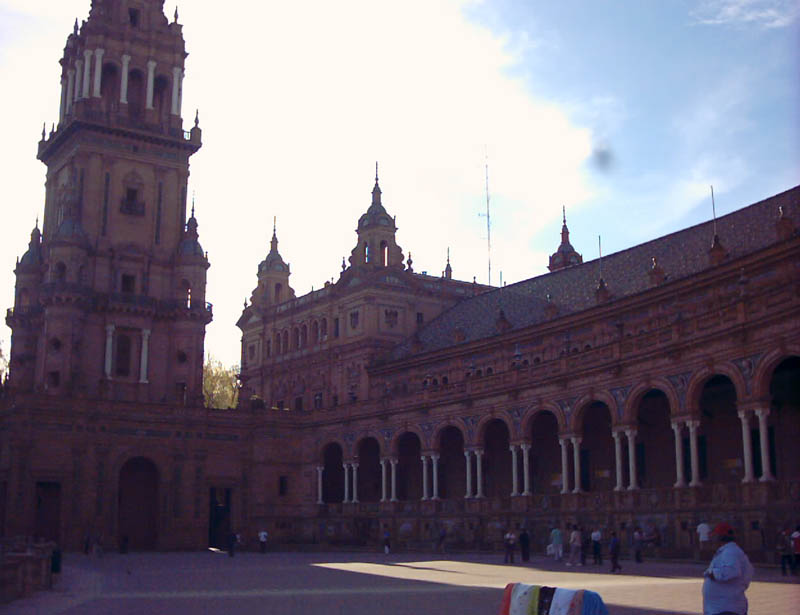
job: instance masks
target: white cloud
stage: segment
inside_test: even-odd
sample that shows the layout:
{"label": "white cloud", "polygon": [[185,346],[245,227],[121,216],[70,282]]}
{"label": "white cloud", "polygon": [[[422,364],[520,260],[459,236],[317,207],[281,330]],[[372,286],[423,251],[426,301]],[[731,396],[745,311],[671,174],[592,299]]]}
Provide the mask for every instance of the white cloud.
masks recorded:
{"label": "white cloud", "polygon": [[705,0],[691,12],[692,17],[699,23],[710,25],[733,25],[752,24],[767,28],[777,28],[789,26],[795,21],[800,14],[800,7],[796,0]]}

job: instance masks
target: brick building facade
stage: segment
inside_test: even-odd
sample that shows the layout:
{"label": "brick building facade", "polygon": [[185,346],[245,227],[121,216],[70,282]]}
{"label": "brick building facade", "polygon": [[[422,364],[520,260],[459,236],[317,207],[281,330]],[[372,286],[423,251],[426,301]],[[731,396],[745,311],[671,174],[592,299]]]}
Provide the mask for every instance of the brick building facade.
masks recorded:
{"label": "brick building facade", "polygon": [[201,406],[204,331],[213,314],[204,288],[209,261],[199,242],[197,219],[186,207],[190,156],[201,147],[201,128],[183,129],[181,97],[185,52],[180,24],[166,20],[162,0],[94,0],[89,18],[69,36],[64,54],[59,124],[39,143],[39,157],[47,166],[44,218],[18,263],[15,303],[6,316],[12,334],[10,377],[0,402],[0,533],[49,536],[76,550],[91,533],[111,548],[190,549],[222,544],[231,529],[252,537],[263,525],[278,541],[374,542],[387,530],[407,544],[430,540],[445,526],[450,542],[478,546],[495,544],[504,526],[527,525],[540,545],[552,525],[569,522],[618,528],[626,538],[637,525],[658,538],[663,554],[691,554],[698,521],[726,518],[739,529],[744,545],[757,559],[767,559],[777,527],[800,520],[800,463],[793,450],[800,437],[800,186],[712,221],[586,263],[570,244],[566,222],[548,274],[496,289],[454,279],[449,261],[440,277],[417,273],[395,240],[396,224],[383,205],[377,174],[369,207],[358,222],[356,245],[338,280],[297,298],[274,231],[269,253],[257,269],[257,285],[237,324],[243,330],[240,408],[222,412]]}

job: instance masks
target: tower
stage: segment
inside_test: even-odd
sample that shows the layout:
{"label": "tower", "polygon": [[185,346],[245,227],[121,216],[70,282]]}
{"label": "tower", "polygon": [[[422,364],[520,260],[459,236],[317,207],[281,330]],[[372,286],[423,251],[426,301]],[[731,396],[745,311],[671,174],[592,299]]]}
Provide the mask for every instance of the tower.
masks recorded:
{"label": "tower", "polygon": [[561,208],[563,217],[562,221],[561,242],[556,252],[550,256],[548,268],[551,272],[566,268],[583,262],[581,255],[575,251],[569,240],[569,232],[566,221],[565,208]]}
{"label": "tower", "polygon": [[38,157],[47,167],[44,216],[41,234],[35,228],[27,251],[18,264],[15,303],[6,320],[12,331],[10,378],[12,387],[61,395],[158,402],[194,402],[201,399],[204,331],[213,314],[205,299],[207,259],[199,243],[194,211],[186,224],[186,199],[190,157],[201,147],[201,131],[196,117],[192,131],[184,132],[181,111],[182,84],[186,54],[181,25],[169,22],[163,12],[163,0],[93,0],[89,17],[68,36],[61,63],[61,99],[58,126],[39,142]]}
{"label": "tower", "polygon": [[274,306],[295,296],[295,291],[289,286],[290,266],[285,263],[278,250],[278,242],[275,222],[273,228],[273,234],[270,245],[270,250],[267,256],[258,266],[258,285],[251,295],[251,303],[260,307],[269,305]]}
{"label": "tower", "polygon": [[359,218],[357,230],[358,239],[356,247],[352,251],[349,260],[351,266],[358,268],[367,267],[371,268],[388,267],[403,269],[403,254],[395,239],[397,228],[394,219],[388,214],[381,201],[381,190],[379,186],[377,162],[376,164],[375,184],[372,193],[372,202],[367,211]]}

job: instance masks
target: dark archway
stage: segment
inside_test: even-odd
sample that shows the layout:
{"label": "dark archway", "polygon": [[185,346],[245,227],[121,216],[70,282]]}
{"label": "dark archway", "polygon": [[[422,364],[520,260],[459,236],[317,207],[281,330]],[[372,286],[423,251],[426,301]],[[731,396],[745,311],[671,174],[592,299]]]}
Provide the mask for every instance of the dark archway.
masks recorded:
{"label": "dark archway", "polygon": [[[782,479],[797,479],[800,475],[800,457],[797,453],[797,444],[800,440],[800,357],[795,356],[782,361],[774,371],[770,384],[771,410],[768,422],[768,439],[773,476]],[[759,454],[754,457],[754,462],[757,462],[756,475],[761,476],[760,444]]]}
{"label": "dark archway", "polygon": [[494,419],[487,424],[484,435],[484,465],[483,469],[484,495],[490,498],[510,497],[512,488],[512,458],[510,450],[510,436],[508,428],[502,420]]}
{"label": "dark archway", "polygon": [[669,452],[674,449],[674,438],[670,421],[670,408],[668,399],[664,392],[653,388],[645,394],[639,404],[637,416],[636,463],[638,485],[644,488],[671,487],[676,479],[676,470],[675,455]]}
{"label": "dark archway", "polygon": [[370,502],[375,502],[380,501],[382,493],[382,482],[380,460],[380,448],[377,440],[371,436],[360,441],[357,449],[358,461],[358,497],[359,501]]}
{"label": "dark archway", "polygon": [[542,411],[535,416],[531,424],[531,441],[530,460],[531,492],[539,494],[556,493],[560,490],[561,482],[561,456],[558,431],[558,421],[554,414],[548,411]]}
{"label": "dark archway", "polygon": [[157,548],[158,542],[159,508],[158,504],[159,488],[159,477],[157,468],[151,460],[143,457],[137,457],[129,460],[122,466],[119,476],[118,507],[118,544],[132,550],[153,550]]}
{"label": "dark archway", "polygon": [[344,499],[344,481],[343,452],[341,446],[337,443],[330,443],[325,448],[323,452],[323,502],[328,503],[342,503]]}
{"label": "dark archway", "polygon": [[421,445],[419,437],[414,432],[406,432],[400,436],[397,443],[398,453],[397,480],[397,496],[399,500],[420,500],[422,496],[422,476]]}
{"label": "dark archway", "polygon": [[702,390],[699,403],[700,417],[700,427],[698,441],[700,479],[712,483],[723,483],[740,482],[744,476],[744,469],[741,422],[737,412],[735,387],[727,376],[717,375],[707,381]]}
{"label": "dark archway", "polygon": [[464,452],[464,438],[462,432],[456,427],[451,425],[444,428],[439,436],[440,459],[438,463],[439,477],[439,498],[464,498],[466,491],[466,472]]}
{"label": "dark archway", "polygon": [[580,459],[581,471],[580,478],[582,491],[611,491],[615,485],[615,458],[614,445],[611,433],[612,418],[608,407],[604,402],[594,401],[584,412],[583,418],[582,441],[580,452]]}

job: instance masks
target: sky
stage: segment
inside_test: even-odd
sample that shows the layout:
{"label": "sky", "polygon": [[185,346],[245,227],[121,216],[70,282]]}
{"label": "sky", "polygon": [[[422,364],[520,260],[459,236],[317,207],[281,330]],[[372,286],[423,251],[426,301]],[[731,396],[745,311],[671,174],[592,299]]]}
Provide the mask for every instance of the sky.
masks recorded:
{"label": "sky", "polygon": [[[256,283],[257,264],[267,255],[275,216],[280,252],[291,267],[290,283],[299,296],[339,276],[342,261],[356,245],[356,220],[369,207],[377,160],[385,208],[396,217],[398,242],[417,270],[441,276],[449,248],[454,278],[488,282],[490,253],[492,284],[511,283],[545,273],[549,255],[559,244],[562,207],[566,209],[572,244],[588,260],[598,257],[598,236],[606,255],[711,218],[711,184],[719,216],[800,184],[800,5],[795,0],[551,1],[543,0],[351,0],[307,2],[183,2],[178,8],[188,52],[182,114],[188,129],[198,108],[204,147],[192,157],[189,192],[195,194],[201,244],[210,256],[207,297],[214,305],[214,322],[207,328],[206,351],[230,366],[240,359],[240,333],[235,324]],[[42,126],[58,120],[61,54],[75,18],[87,18],[91,0],[0,0],[0,107],[3,198],[0,231],[0,306],[13,307],[14,260],[24,253],[36,217],[43,215],[45,167],[35,157]],[[491,254],[487,245],[487,165],[491,225]],[[8,352],[10,329],[0,324],[0,345]],[[165,11],[171,18],[176,2],[166,0]]]}

